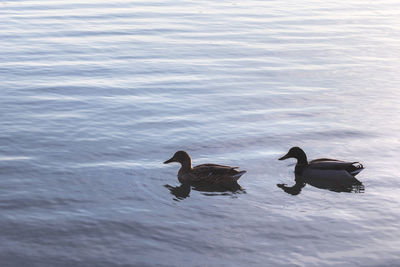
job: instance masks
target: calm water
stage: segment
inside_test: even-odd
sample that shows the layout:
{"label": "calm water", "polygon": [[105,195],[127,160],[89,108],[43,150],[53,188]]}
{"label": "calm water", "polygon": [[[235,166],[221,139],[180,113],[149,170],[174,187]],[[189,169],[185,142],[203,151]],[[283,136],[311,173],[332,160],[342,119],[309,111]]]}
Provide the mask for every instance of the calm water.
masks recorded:
{"label": "calm water", "polygon": [[[396,0],[370,1],[186,1],[2,1],[0,7],[0,266],[321,266],[387,266],[400,265],[400,167],[400,3]],[[293,160],[283,162],[276,160],[294,145],[303,147],[310,158],[327,157],[361,161],[367,168],[356,177],[365,185],[364,193],[338,193],[307,185],[297,197],[286,193],[275,184],[294,185]],[[244,191],[233,192],[207,192],[192,190],[187,198],[176,198],[165,186],[178,186],[176,164],[166,165],[161,164],[180,148],[189,151],[195,164],[210,163],[237,165],[248,171],[239,181]]]}

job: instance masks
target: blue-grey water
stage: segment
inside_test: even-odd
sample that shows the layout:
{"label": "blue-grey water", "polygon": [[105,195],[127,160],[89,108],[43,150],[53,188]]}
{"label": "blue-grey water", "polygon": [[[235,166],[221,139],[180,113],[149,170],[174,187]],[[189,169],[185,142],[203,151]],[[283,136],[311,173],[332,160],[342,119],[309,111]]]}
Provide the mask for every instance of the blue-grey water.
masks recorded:
{"label": "blue-grey water", "polygon": [[[400,266],[400,260],[400,2],[396,0],[368,1],[358,0],[338,1],[227,1],[152,1],[90,1],[32,0],[28,1],[1,1],[0,9],[0,266],[378,266]],[[364,190],[357,193],[334,192],[306,185],[296,197],[286,193],[275,184],[294,185],[294,160],[277,161],[292,146],[301,146],[310,158],[329,157],[362,162],[366,168],[356,177],[364,184]],[[187,198],[173,196],[164,185],[177,186],[178,164],[162,165],[176,150],[185,150],[192,156],[194,165],[208,162],[239,166],[248,172],[239,180],[243,192],[208,192],[191,190]]]}

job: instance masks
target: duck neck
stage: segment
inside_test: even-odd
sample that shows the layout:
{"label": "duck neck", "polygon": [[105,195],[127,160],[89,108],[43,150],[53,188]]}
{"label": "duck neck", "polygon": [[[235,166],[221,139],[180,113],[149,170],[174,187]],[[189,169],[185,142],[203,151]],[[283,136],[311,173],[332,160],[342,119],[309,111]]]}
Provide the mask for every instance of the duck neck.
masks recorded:
{"label": "duck neck", "polygon": [[192,169],[192,163],[191,158],[188,158],[183,161],[179,163],[181,163],[181,167],[179,171],[179,176],[183,175],[191,171]]}
{"label": "duck neck", "polygon": [[296,160],[297,158],[297,165],[308,165],[308,162],[306,154],[302,151],[302,154],[301,152],[298,156],[297,154]]}

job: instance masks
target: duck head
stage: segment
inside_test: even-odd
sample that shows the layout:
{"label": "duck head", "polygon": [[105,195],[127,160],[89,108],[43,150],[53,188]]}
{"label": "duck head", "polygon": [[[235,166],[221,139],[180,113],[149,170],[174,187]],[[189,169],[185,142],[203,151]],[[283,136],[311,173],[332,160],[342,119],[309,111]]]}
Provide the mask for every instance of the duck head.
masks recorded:
{"label": "duck head", "polygon": [[305,153],[301,148],[297,147],[292,147],[287,154],[280,158],[278,159],[280,160],[284,160],[289,158],[293,158],[297,159],[297,164],[308,164],[307,157]]}
{"label": "duck head", "polygon": [[189,165],[187,164],[191,165],[191,159],[189,155],[184,151],[177,151],[174,155],[173,157],[163,163],[166,164],[173,162],[176,162],[181,163],[182,166]]}

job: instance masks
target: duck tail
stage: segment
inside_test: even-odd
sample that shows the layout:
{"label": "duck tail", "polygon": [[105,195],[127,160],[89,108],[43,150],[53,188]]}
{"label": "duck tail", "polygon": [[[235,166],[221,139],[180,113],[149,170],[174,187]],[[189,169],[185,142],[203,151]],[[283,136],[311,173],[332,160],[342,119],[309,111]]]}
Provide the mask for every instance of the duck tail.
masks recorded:
{"label": "duck tail", "polygon": [[248,171],[242,170],[244,171],[239,171],[238,173],[233,175],[232,178],[236,181],[244,174]]}
{"label": "duck tail", "polygon": [[350,170],[351,175],[355,176],[359,173],[364,169],[364,166],[359,162],[353,162],[352,165],[353,167],[351,171]]}

